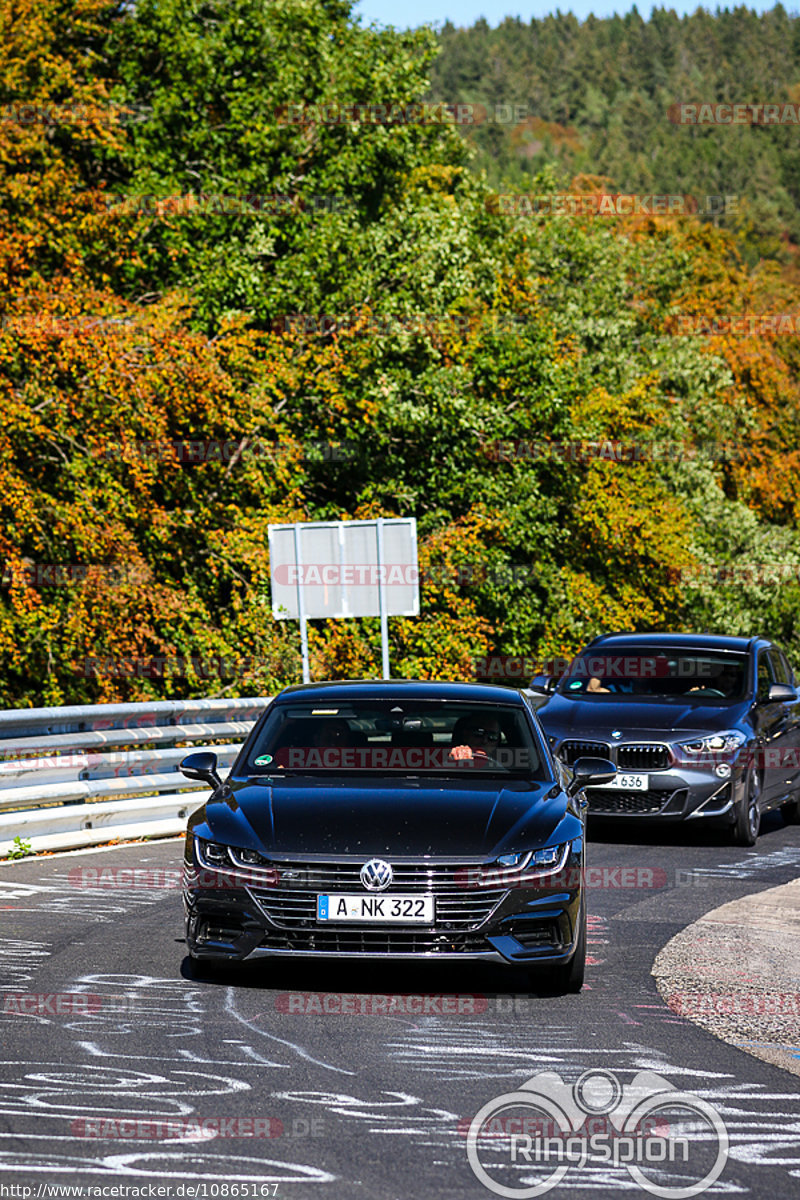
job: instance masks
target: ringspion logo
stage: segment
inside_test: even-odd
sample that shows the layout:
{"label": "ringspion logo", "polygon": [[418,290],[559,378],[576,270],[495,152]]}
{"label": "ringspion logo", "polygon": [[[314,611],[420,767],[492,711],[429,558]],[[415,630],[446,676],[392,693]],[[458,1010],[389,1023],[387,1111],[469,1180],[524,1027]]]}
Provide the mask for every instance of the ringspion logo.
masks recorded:
{"label": "ringspion logo", "polygon": [[[474,1174],[487,1189],[497,1195],[520,1200],[545,1194],[562,1182],[571,1170],[578,1172],[624,1168],[635,1185],[665,1200],[685,1200],[709,1188],[723,1174],[730,1146],[727,1131],[718,1111],[708,1102],[688,1092],[679,1091],[663,1077],[651,1071],[640,1071],[629,1084],[624,1084],[612,1071],[600,1069],[585,1071],[572,1087],[555,1072],[540,1072],[516,1090],[487,1101],[472,1120],[467,1136],[467,1157]],[[602,1173],[595,1182],[601,1188],[607,1180]]]}

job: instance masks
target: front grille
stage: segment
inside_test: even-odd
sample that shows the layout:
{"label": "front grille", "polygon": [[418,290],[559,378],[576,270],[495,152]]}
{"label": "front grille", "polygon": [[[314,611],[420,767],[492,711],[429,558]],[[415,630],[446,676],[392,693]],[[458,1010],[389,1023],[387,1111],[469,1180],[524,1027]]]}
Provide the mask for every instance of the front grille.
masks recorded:
{"label": "front grille", "polygon": [[366,930],[362,927],[352,929],[341,926],[336,928],[269,931],[260,944],[262,949],[277,950],[311,951],[321,954],[432,954],[442,954],[491,952],[492,948],[482,936],[473,934],[456,934],[449,937],[426,928],[416,931],[387,928]]}
{"label": "front grille", "polygon": [[567,740],[562,743],[557,755],[568,765],[573,765],[580,757],[592,757],[609,758],[609,744],[600,742],[573,740]]}
{"label": "front grille", "polygon": [[670,753],[667,745],[657,744],[627,744],[616,747],[617,764],[621,769],[641,772],[666,769],[670,762]]}
{"label": "front grille", "polygon": [[627,790],[595,789],[590,787],[585,789],[590,813],[627,814],[652,814],[659,813],[665,809],[676,793],[669,791],[654,791],[632,792]]}
{"label": "front grille", "polygon": [[[316,917],[318,892],[327,892],[329,888],[319,885],[312,891],[306,888],[262,887],[251,886],[248,890],[266,917],[276,926],[282,929],[304,930],[319,929]],[[436,895],[434,930],[447,934],[474,930],[484,923],[506,894],[507,888],[473,890]],[[369,895],[359,881],[351,878],[344,884],[336,884],[332,891],[346,890],[353,894]],[[378,895],[390,897],[403,892],[405,885],[396,882],[388,889]],[[420,932],[430,931],[431,926],[421,926]],[[409,887],[409,891],[423,890]]]}
{"label": "front grille", "polygon": [[[359,875],[365,859],[354,862],[332,862],[282,861],[271,864],[280,874],[280,888],[271,890],[318,893],[365,891]],[[458,863],[397,862],[390,859],[393,870],[393,882],[387,892],[421,893],[443,895],[452,892],[463,892],[467,881],[477,868],[485,866],[484,862]],[[256,872],[252,871],[251,881],[256,884]]]}

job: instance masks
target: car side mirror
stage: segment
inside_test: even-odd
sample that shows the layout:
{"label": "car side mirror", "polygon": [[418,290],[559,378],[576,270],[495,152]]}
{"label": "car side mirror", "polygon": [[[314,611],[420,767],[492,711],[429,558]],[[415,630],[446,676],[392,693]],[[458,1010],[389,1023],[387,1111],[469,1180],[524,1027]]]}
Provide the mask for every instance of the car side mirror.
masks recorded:
{"label": "car side mirror", "polygon": [[528,686],[528,690],[541,694],[549,695],[554,692],[558,682],[558,677],[551,675],[537,675],[532,678]]}
{"label": "car side mirror", "polygon": [[770,702],[790,702],[797,700],[797,693],[795,689],[787,684],[773,683],[769,688],[767,699]]}
{"label": "car side mirror", "polygon": [[582,757],[577,760],[573,766],[573,776],[567,788],[568,795],[572,796],[585,786],[606,784],[614,780],[617,772],[616,767],[607,759],[591,757]]}
{"label": "car side mirror", "polygon": [[221,785],[222,781],[218,773],[218,759],[215,753],[208,751],[191,753],[180,762],[179,769],[187,778],[207,783],[215,789]]}

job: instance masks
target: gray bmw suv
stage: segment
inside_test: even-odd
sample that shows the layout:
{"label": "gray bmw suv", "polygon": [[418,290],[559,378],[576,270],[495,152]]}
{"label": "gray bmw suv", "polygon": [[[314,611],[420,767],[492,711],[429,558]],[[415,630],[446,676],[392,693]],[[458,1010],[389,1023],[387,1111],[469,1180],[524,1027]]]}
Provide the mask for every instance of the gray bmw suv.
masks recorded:
{"label": "gray bmw suv", "polygon": [[528,692],[548,697],[537,712],[556,756],[568,766],[587,756],[608,758],[618,767],[612,782],[586,788],[590,814],[627,820],[714,822],[729,825],[735,844],[755,845],[762,812],[780,806],[786,821],[800,822],[800,703],[794,674],[783,652],[768,639],[688,634],[638,634],[626,632],[599,636],[574,659],[560,679],[537,676]]}

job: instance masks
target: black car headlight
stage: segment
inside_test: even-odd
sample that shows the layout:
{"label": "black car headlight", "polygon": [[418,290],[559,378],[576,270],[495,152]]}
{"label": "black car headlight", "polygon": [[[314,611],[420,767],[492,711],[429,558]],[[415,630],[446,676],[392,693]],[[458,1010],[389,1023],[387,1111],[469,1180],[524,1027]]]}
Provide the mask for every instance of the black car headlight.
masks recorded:
{"label": "black car headlight", "polygon": [[515,881],[559,872],[563,869],[574,846],[574,842],[566,842],[532,851],[515,853],[498,856],[492,874],[496,882]]}
{"label": "black car headlight", "polygon": [[496,861],[499,867],[506,869],[515,869],[519,871],[523,871],[529,868],[539,868],[556,867],[563,856],[564,844],[548,847],[539,850],[499,856]]}
{"label": "black car headlight", "polygon": [[526,866],[532,856],[533,852],[528,852],[503,855],[498,857],[497,864],[502,868],[514,868],[521,869]]}
{"label": "black car headlight", "polygon": [[262,868],[270,868],[272,865],[269,859],[257,851],[252,849],[232,846],[196,837],[195,842],[197,860],[203,867],[222,870]]}
{"label": "black car headlight", "polygon": [[229,867],[233,865],[228,853],[228,847],[223,844],[196,838],[195,841],[197,856],[202,865],[216,867]]}

